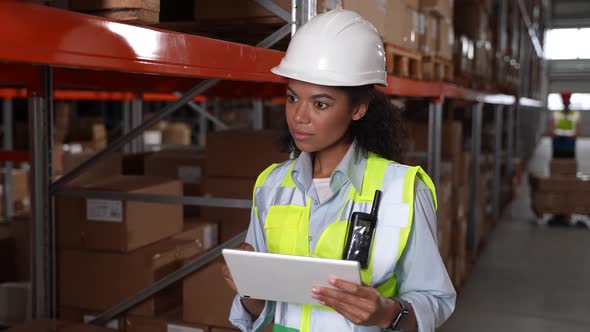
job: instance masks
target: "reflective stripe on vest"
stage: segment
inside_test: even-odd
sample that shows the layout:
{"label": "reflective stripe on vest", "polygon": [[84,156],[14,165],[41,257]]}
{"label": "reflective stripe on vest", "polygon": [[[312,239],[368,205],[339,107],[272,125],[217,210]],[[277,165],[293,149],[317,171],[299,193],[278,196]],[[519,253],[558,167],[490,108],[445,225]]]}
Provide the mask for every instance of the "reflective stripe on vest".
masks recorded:
{"label": "reflective stripe on vest", "polygon": [[[311,207],[311,200],[308,196],[304,203],[294,195],[295,184],[290,176],[296,161],[291,163],[276,193],[291,193],[291,199],[287,203],[287,195],[275,199],[279,204],[270,206],[266,212],[265,229],[268,252],[275,253],[336,259],[341,259],[345,241],[349,215],[354,211],[369,212],[371,208],[375,190],[382,189],[386,184],[387,190],[382,196],[388,207],[380,210],[368,268],[361,271],[363,283],[374,287],[385,297],[397,296],[397,280],[393,272],[396,264],[403,252],[407,242],[413,219],[414,189],[416,176],[422,180],[431,191],[436,208],[435,188],[431,180],[421,168],[400,166],[405,171],[403,175],[393,179],[393,183],[384,184],[383,180],[390,161],[369,153],[360,195],[351,184],[346,203],[343,207],[337,220],[328,226],[319,237],[314,253],[310,252],[309,241],[309,222]],[[351,330],[352,324],[328,307],[319,306],[277,303],[275,314],[275,331],[309,331],[311,326],[326,330]],[[262,173],[257,182],[255,188],[263,186],[268,176],[278,165],[273,165]],[[321,310],[322,320],[311,314],[315,310]],[[363,330],[372,331],[371,327]]]}

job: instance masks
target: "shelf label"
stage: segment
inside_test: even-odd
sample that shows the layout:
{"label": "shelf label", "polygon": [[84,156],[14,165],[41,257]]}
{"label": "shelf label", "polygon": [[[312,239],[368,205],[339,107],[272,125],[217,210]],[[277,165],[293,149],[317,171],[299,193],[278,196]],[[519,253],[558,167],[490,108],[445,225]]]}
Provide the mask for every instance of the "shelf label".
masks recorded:
{"label": "shelf label", "polygon": [[89,199],[86,199],[86,216],[87,220],[95,221],[114,222],[123,222],[123,202],[119,200],[90,199]]}
{"label": "shelf label", "polygon": [[200,183],[201,178],[202,176],[202,172],[201,167],[187,166],[179,166],[177,170],[177,175],[178,177],[182,182],[191,184],[196,183]]}

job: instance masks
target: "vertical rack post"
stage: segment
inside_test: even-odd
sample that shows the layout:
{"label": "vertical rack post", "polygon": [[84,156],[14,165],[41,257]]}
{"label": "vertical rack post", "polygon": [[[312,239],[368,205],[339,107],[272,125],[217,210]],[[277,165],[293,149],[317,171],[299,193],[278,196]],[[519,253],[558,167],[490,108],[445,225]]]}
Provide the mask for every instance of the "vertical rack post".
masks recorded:
{"label": "vertical rack post", "polygon": [[55,229],[53,210],[53,197],[48,190],[51,183],[52,165],[52,155],[53,119],[52,70],[50,66],[41,67],[41,86],[42,94],[35,93],[29,96],[28,108],[29,112],[31,173],[31,227],[32,257],[31,262],[32,312],[33,318],[39,319],[44,318],[52,318],[56,316]]}
{"label": "vertical rack post", "polygon": [[[5,163],[4,182],[3,184],[4,188],[3,192],[4,196],[4,211],[3,211],[5,219],[8,220],[14,216],[13,191],[13,175],[12,177],[13,164],[10,160]],[[7,98],[3,100],[3,148],[8,151],[13,150],[13,134],[12,130],[13,114],[13,108],[12,99]]]}
{"label": "vertical rack post", "polygon": [[441,155],[442,127],[443,111],[443,101],[431,101],[429,105],[429,121],[428,126],[429,130],[428,145],[428,173],[432,178],[436,187],[440,181]]}
{"label": "vertical rack post", "polygon": [[495,110],[494,116],[495,128],[494,164],[493,183],[493,198],[492,196],[494,220],[498,220],[500,216],[500,205],[501,183],[502,150],[502,139],[503,115],[504,105],[496,105]]}
{"label": "vertical rack post", "polygon": [[477,229],[479,218],[478,214],[479,196],[480,163],[481,143],[482,130],[483,110],[483,103],[474,104],[472,114],[472,140],[471,155],[470,172],[471,184],[468,227],[467,232],[468,241],[467,246],[469,252],[474,253],[477,251],[478,238],[480,230]]}

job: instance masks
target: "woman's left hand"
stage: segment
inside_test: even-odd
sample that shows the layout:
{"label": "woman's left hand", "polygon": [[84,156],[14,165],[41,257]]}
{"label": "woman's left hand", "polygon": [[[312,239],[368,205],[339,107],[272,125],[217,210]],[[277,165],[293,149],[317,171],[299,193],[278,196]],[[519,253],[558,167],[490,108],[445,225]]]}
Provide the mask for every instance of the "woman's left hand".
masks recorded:
{"label": "woman's left hand", "polygon": [[369,326],[379,326],[383,328],[388,328],[399,310],[399,306],[392,300],[384,297],[373,288],[364,285],[360,285],[338,279],[330,279],[329,282],[336,289],[325,287],[313,287],[311,296],[318,300],[321,304],[332,308],[356,325]]}

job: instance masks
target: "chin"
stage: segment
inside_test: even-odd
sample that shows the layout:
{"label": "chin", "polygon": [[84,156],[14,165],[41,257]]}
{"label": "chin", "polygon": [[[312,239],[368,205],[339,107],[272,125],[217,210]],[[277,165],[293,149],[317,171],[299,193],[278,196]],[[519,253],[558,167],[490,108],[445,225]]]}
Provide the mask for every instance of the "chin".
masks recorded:
{"label": "chin", "polygon": [[308,143],[304,142],[299,142],[295,140],[296,141],[294,141],[297,148],[302,152],[310,153],[317,152],[319,149],[313,144]]}

